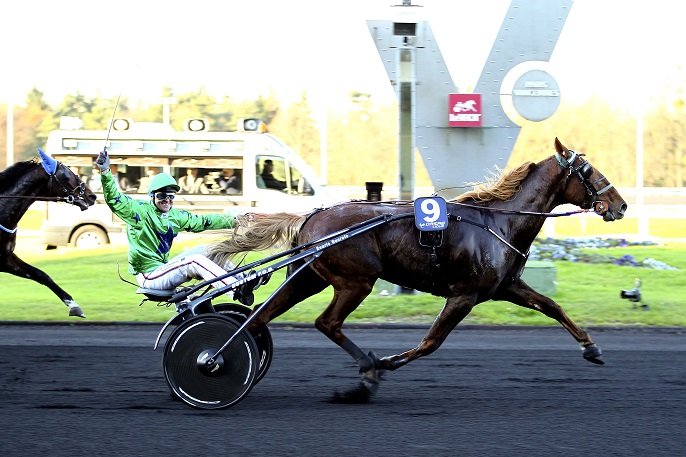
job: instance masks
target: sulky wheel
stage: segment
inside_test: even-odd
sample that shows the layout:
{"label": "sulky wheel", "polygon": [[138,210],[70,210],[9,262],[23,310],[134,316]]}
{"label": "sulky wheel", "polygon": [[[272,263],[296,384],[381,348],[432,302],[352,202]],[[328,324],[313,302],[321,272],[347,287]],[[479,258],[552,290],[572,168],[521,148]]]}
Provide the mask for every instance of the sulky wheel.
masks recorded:
{"label": "sulky wheel", "polygon": [[[265,325],[260,327],[259,329],[251,333],[257,345],[259,362],[258,373],[255,380],[255,384],[263,378],[269,369],[273,355],[273,342],[269,328]],[[222,303],[214,305],[215,311],[222,315],[229,317],[241,324],[247,319],[251,312],[250,307],[235,303]]]}
{"label": "sulky wheel", "polygon": [[255,383],[259,363],[257,346],[251,335],[245,331],[235,336],[230,345],[216,357],[215,362],[209,365],[205,362],[235,334],[240,325],[235,321],[219,314],[204,314],[192,318],[178,326],[166,342],[163,364],[165,376],[169,386],[176,396],[193,407],[205,409],[216,409],[229,407],[238,402],[247,395]]}

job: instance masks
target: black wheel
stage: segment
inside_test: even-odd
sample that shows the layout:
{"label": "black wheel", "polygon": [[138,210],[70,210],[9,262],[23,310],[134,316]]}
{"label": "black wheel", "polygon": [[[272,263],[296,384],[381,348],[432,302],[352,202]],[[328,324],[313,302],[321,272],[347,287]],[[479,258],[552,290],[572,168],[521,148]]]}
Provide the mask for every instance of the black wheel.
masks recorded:
{"label": "black wheel", "polygon": [[[269,369],[273,355],[273,342],[270,331],[267,326],[262,326],[259,330],[250,333],[257,344],[259,361],[258,373],[255,380],[255,384],[263,378]],[[250,307],[235,303],[221,303],[214,306],[216,312],[220,314],[231,318],[241,324],[245,321],[251,312]]]}
{"label": "black wheel", "polygon": [[184,322],[175,329],[166,343],[163,364],[165,376],[169,386],[176,396],[193,407],[205,409],[215,409],[224,408],[234,405],[247,395],[255,383],[259,361],[256,343],[250,334],[244,331],[237,334],[229,346],[210,365],[206,363],[236,332],[240,325],[232,319],[216,314],[204,314],[192,318]]}

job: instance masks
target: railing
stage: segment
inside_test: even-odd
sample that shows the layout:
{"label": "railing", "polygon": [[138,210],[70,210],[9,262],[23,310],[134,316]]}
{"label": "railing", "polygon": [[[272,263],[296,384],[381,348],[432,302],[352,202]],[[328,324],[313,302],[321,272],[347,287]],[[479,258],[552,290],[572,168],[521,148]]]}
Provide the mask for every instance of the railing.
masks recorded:
{"label": "railing", "polygon": [[[618,188],[619,192],[627,202],[629,207],[622,221],[611,223],[603,223],[599,217],[592,213],[575,215],[568,218],[550,218],[545,222],[541,235],[551,237],[582,236],[618,236],[640,238],[656,238],[686,239],[686,188],[643,188],[643,209],[637,207],[636,188]],[[332,190],[349,199],[367,199],[366,186],[327,186]],[[33,217],[28,213],[20,223],[25,235],[27,230],[37,230],[40,225],[39,217]],[[398,186],[384,186],[381,196],[381,200],[396,200],[398,196]],[[434,187],[416,187],[414,193],[415,198],[433,195]],[[32,212],[45,212],[45,202],[36,202],[31,208]],[[571,206],[561,206],[555,211],[562,212],[576,208]],[[33,219],[37,222],[27,223]]]}
{"label": "railing", "polygon": [[[686,226],[683,222],[686,217],[686,188],[643,188],[643,209],[637,207],[637,188],[617,188],[629,207],[622,222],[605,223],[594,213],[579,214],[566,218],[549,218],[544,225],[541,235],[549,237],[584,236],[598,236],[638,238],[655,238],[686,239]],[[366,199],[366,190],[365,186],[327,186],[331,189],[348,198],[355,199]],[[381,196],[381,200],[394,200],[398,198],[398,186],[384,186]],[[415,198],[434,194],[434,187],[416,187],[414,193]],[[569,204],[556,209],[557,213],[577,209]]]}

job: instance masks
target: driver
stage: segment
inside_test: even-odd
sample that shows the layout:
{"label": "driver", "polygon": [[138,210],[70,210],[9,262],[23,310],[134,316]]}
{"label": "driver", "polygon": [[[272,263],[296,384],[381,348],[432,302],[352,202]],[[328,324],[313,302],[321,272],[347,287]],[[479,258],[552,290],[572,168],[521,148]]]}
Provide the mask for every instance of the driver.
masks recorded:
{"label": "driver", "polygon": [[[128,256],[129,267],[128,271],[135,276],[139,285],[144,288],[157,289],[172,289],[192,279],[201,279],[209,281],[226,274],[225,270],[201,253],[202,247],[194,248],[175,257],[169,261],[169,254],[173,240],[180,231],[199,232],[206,230],[234,228],[237,222],[233,216],[221,214],[211,214],[197,215],[173,207],[174,198],[180,187],[171,175],[164,173],[157,174],[151,180],[148,187],[149,201],[134,199],[118,191],[110,170],[110,162],[107,151],[99,153],[96,163],[101,172],[101,179],[105,201],[112,211],[125,222],[129,247]],[[229,277],[212,283],[216,289],[235,282],[237,278]],[[229,270],[236,267],[229,261],[226,266]],[[233,299],[233,291],[226,294]]]}

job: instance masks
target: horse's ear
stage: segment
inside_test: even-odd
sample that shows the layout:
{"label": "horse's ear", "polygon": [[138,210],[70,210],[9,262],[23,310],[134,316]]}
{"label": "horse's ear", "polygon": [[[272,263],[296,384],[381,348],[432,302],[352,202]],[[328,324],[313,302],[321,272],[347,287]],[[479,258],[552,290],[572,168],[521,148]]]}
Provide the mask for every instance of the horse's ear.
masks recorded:
{"label": "horse's ear", "polygon": [[49,175],[53,175],[56,171],[57,167],[57,161],[51,157],[40,148],[38,148],[39,153],[42,160],[42,165],[45,170]]}
{"label": "horse's ear", "polygon": [[557,137],[555,139],[555,148],[557,153],[566,159],[568,159],[570,155],[570,153],[568,149],[563,145],[561,143]]}

